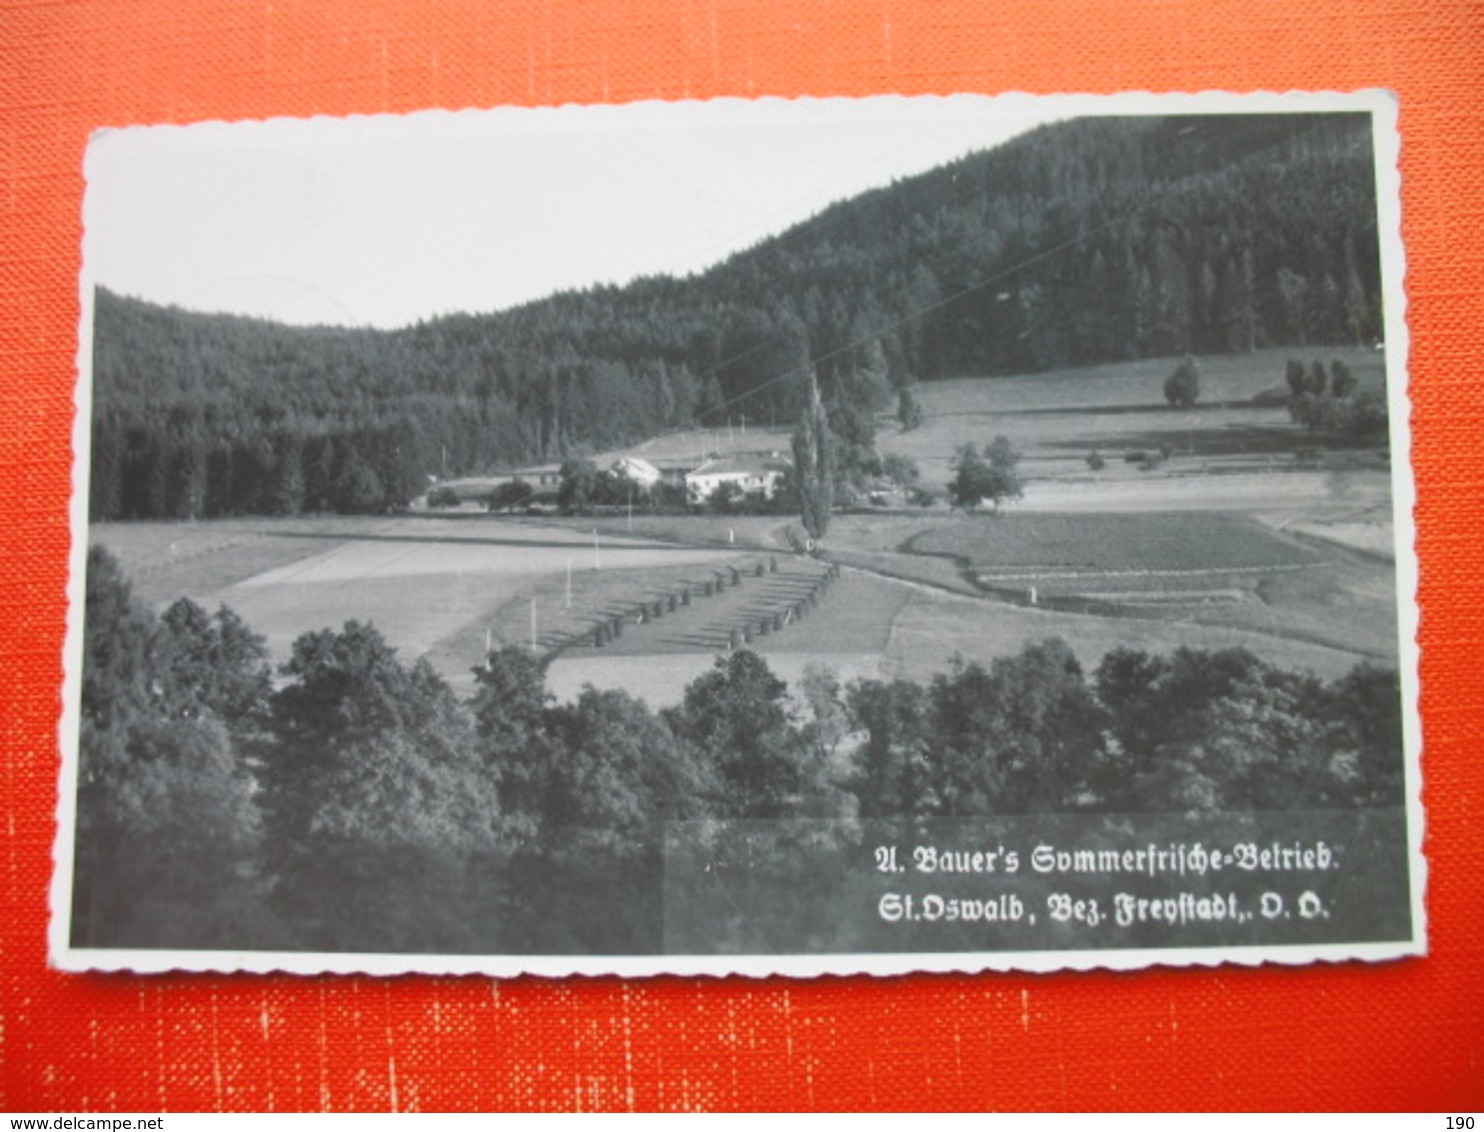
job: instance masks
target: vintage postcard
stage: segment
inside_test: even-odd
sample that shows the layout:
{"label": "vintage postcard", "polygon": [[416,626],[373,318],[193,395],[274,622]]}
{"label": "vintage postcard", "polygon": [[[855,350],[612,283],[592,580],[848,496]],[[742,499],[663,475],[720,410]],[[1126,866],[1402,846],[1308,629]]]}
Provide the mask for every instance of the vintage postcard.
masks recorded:
{"label": "vintage postcard", "polygon": [[88,146],[72,566],[51,959],[65,970],[809,975],[1384,959],[1425,952],[1413,533],[1395,104],[1384,94],[734,100],[113,129]]}

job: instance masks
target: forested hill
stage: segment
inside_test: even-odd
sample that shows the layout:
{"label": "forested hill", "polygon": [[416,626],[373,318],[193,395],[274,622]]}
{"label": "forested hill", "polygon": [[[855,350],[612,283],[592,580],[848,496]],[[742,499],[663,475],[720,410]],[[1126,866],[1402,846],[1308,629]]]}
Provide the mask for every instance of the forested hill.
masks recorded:
{"label": "forested hill", "polygon": [[828,398],[862,369],[883,370],[895,386],[949,375],[1018,373],[1128,358],[1368,341],[1380,336],[1381,303],[1369,117],[1329,115],[1080,119],[1041,128],[999,147],[843,202],[699,275],[559,294],[506,312],[449,316],[395,331],[292,328],[256,320],[167,309],[100,291],[94,321],[93,518],[191,516],[311,510],[376,510],[410,499],[433,471],[472,471],[621,444],[665,429],[745,414],[750,420],[791,420],[800,408],[800,374],[812,363]]}

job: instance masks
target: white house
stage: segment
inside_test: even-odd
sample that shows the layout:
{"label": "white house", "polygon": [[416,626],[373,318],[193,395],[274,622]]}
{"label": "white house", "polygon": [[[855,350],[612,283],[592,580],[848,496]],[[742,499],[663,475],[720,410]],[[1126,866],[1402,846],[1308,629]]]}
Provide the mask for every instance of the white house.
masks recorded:
{"label": "white house", "polygon": [[661,480],[662,474],[653,464],[637,457],[623,456],[614,461],[609,470],[615,476],[625,478],[646,492]]}
{"label": "white house", "polygon": [[688,502],[695,504],[703,504],[722,483],[735,484],[744,495],[759,492],[772,499],[779,484],[788,473],[792,465],[788,459],[777,454],[727,456],[713,459],[685,475]]}

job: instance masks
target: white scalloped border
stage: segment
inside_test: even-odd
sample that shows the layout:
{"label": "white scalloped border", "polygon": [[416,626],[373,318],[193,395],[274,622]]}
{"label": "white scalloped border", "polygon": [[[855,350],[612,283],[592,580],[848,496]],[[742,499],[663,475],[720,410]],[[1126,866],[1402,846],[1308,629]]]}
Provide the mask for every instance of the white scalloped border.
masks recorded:
{"label": "white scalloped border", "polygon": [[[1129,971],[1156,966],[1201,968],[1394,960],[1426,955],[1426,879],[1421,768],[1415,486],[1412,472],[1404,249],[1401,237],[1399,106],[1393,91],[1369,89],[1349,92],[1152,93],[1036,95],[1022,92],[853,98],[771,97],[499,108],[432,109],[410,113],[278,118],[122,127],[126,130],[222,130],[393,122],[414,130],[418,123],[465,116],[507,116],[523,128],[542,128],[573,115],[593,120],[658,113],[753,114],[759,106],[774,112],[829,103],[888,104],[927,100],[985,104],[987,111],[1051,105],[1066,116],[1099,115],[1336,112],[1369,112],[1372,116],[1391,434],[1393,510],[1413,936],[1410,940],[1382,943],[1057,951],[723,956],[464,956],[410,954],[101,949],[73,948],[68,940],[80,709],[84,575],[88,543],[87,497],[91,407],[92,286],[85,257],[78,277],[81,307],[73,436],[72,536],[59,740],[62,753],[48,935],[48,964],[68,972],[410,975],[514,977],[618,976],[790,977],[1006,972]],[[104,127],[93,134],[95,140],[118,131]]]}

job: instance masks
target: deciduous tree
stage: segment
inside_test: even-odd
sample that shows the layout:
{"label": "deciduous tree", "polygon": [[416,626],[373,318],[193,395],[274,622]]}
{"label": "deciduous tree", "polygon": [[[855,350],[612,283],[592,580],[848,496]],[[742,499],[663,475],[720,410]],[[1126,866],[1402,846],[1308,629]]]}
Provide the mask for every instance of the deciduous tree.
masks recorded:
{"label": "deciduous tree", "polygon": [[714,771],[720,791],[715,808],[722,817],[771,818],[806,812],[820,784],[818,768],[788,715],[785,683],[774,676],[762,659],[745,648],[717,660],[715,667],[688,686],[682,704],[669,715],[677,734],[693,745],[706,765]]}
{"label": "deciduous tree", "polygon": [[[96,546],[90,550],[85,589],[83,668],[73,888],[73,943],[80,946],[249,946],[268,942],[255,863],[260,827],[254,787],[225,724],[214,711],[218,697],[192,688],[192,666],[179,664],[175,629],[165,628],[137,601],[113,558]],[[211,629],[197,606],[176,613],[210,635]]]}
{"label": "deciduous tree", "polygon": [[558,493],[558,504],[565,511],[581,514],[586,512],[589,505],[595,501],[600,488],[600,474],[595,462],[584,458],[571,458],[562,464],[560,470],[560,485]]}
{"label": "deciduous tree", "polygon": [[237,614],[223,604],[213,616],[186,597],[169,606],[161,616],[155,643],[158,670],[163,675],[157,694],[166,701],[166,710],[180,718],[197,718],[207,714],[216,715],[234,734],[255,737],[267,725],[272,691],[271,671],[264,639],[253,633]]}
{"label": "deciduous tree", "polygon": [[975,507],[988,500],[997,511],[1002,500],[1014,500],[1022,497],[1023,485],[1018,472],[1019,456],[1007,438],[999,436],[986,448],[983,458],[971,442],[961,446],[953,460],[955,476],[949,487],[950,495],[955,505],[966,509]]}
{"label": "deciduous tree", "polygon": [[275,901],[282,913],[308,943],[329,949],[390,950],[490,947],[498,909],[486,899],[501,843],[500,809],[495,780],[475,749],[466,713],[425,659],[405,668],[374,626],[351,621],[339,632],[324,630],[300,636],[282,673],[291,680],[274,698],[273,739],[262,758],[270,869],[276,882]]}
{"label": "deciduous tree", "polygon": [[921,685],[900,679],[888,683],[872,680],[853,683],[846,694],[852,720],[865,737],[854,753],[855,774],[850,781],[863,817],[893,817],[938,814],[942,804],[935,768],[935,745],[926,691]]}
{"label": "deciduous tree", "polygon": [[522,504],[532,497],[534,490],[530,484],[518,476],[493,487],[487,499],[487,506],[490,511],[509,510]]}

